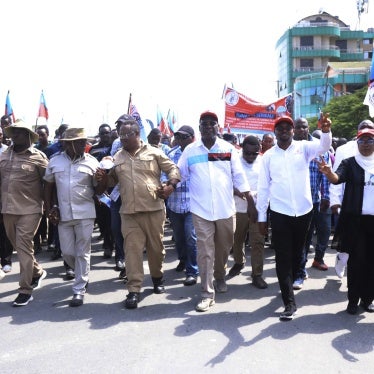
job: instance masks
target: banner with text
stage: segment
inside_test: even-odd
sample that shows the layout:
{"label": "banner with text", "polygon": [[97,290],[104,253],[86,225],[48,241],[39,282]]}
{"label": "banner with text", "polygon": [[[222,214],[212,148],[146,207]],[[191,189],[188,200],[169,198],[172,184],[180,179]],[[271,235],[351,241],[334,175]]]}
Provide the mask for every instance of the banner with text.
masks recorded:
{"label": "banner with text", "polygon": [[268,104],[261,103],[251,99],[231,88],[227,88],[225,94],[225,117],[224,130],[242,133],[251,132],[258,133],[273,132],[273,127],[275,119],[280,116],[285,115],[292,116],[293,102],[292,93],[272,103]]}

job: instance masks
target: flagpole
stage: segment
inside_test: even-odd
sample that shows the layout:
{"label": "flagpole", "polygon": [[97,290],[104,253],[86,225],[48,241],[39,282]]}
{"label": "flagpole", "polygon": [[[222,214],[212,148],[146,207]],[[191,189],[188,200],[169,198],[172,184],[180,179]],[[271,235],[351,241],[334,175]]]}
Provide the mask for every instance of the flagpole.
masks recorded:
{"label": "flagpole", "polygon": [[131,92],[129,95],[128,107],[127,112],[128,115],[130,112],[130,108],[132,96]]}

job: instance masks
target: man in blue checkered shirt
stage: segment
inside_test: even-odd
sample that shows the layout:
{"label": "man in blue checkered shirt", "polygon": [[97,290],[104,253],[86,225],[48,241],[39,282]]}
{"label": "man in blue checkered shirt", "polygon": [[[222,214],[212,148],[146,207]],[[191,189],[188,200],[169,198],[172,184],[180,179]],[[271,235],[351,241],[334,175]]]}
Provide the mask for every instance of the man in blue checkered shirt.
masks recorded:
{"label": "man in blue checkered shirt", "polygon": [[[185,269],[186,277],[184,281],[184,286],[190,286],[196,284],[198,274],[197,255],[197,240],[195,231],[192,220],[192,215],[190,211],[189,180],[177,184],[175,191],[169,197],[167,201],[168,214],[170,219],[179,260],[180,261],[177,269],[181,270]],[[175,132],[174,137],[177,145],[168,153],[168,157],[176,164],[186,146],[195,140],[193,128],[185,125],[181,127]]]}
{"label": "man in blue checkered shirt", "polygon": [[[312,267],[322,271],[328,270],[328,266],[324,262],[323,258],[328,245],[331,229],[331,215],[329,189],[330,183],[325,176],[319,170],[317,160],[313,159],[310,163],[309,167],[310,183],[313,205],[313,214],[311,224],[307,236],[302,260],[299,271],[293,285],[293,289],[301,289],[304,281],[309,276],[305,268],[307,261],[307,256],[312,240],[314,231],[316,231],[317,239],[315,249],[315,255]],[[309,134],[309,126],[306,118],[298,118],[295,122],[295,127],[294,140],[298,140],[317,141],[317,138],[313,137]],[[329,151],[322,155],[327,164],[331,165]]]}

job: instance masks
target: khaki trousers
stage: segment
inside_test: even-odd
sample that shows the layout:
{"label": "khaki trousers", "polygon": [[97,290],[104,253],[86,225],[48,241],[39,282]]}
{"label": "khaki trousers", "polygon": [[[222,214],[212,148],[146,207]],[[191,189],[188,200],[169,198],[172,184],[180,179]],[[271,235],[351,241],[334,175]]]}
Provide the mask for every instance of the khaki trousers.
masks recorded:
{"label": "khaki trousers", "polygon": [[91,254],[91,240],[94,224],[94,219],[77,219],[69,221],[60,222],[58,228],[61,251],[62,252],[64,261],[75,271],[75,277],[72,289],[74,294],[85,295],[87,283],[89,279],[90,262]]}
{"label": "khaki trousers", "polygon": [[145,248],[146,251],[151,278],[163,278],[163,263],[165,256],[165,251],[163,243],[165,216],[165,210],[157,210],[159,211],[144,212],[132,214],[121,214],[121,228],[124,239],[126,270],[128,280],[127,287],[129,292],[140,292],[141,290],[144,278],[143,257],[143,252]]}
{"label": "khaki trousers", "polygon": [[36,260],[34,255],[33,240],[35,234],[38,228],[42,215],[42,214],[37,213],[35,214],[20,215],[4,214],[3,216],[6,233],[14,249],[16,249],[20,266],[20,270],[19,293],[30,294],[32,293],[33,289],[31,285],[32,279],[41,275],[43,270]]}
{"label": "khaki trousers", "polygon": [[214,298],[215,293],[214,290],[213,279],[223,280],[225,278],[228,256],[233,244],[233,240],[235,228],[235,215],[226,219],[222,219],[214,221],[208,221],[197,215],[193,214],[193,222],[197,237],[197,260],[201,281],[201,296],[204,297]]}
{"label": "khaki trousers", "polygon": [[249,232],[249,242],[251,247],[250,252],[251,257],[252,277],[257,276],[262,276],[263,272],[264,250],[265,238],[259,231],[258,223],[251,223],[247,214],[248,213],[236,213],[236,228],[234,236],[233,255],[235,263],[240,264],[244,264],[246,260],[245,255],[245,248],[244,244],[247,232]]}

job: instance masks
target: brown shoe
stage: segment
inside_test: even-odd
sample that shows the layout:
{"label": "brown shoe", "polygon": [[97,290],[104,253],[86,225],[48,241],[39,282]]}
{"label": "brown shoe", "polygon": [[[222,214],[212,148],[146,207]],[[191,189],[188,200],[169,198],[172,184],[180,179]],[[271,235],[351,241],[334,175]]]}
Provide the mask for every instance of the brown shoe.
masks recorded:
{"label": "brown shoe", "polygon": [[239,275],[244,267],[244,263],[241,264],[235,263],[231,269],[230,270],[228,274],[229,277],[233,277]]}
{"label": "brown shoe", "polygon": [[312,267],[322,271],[326,271],[328,270],[328,266],[322,261],[324,260],[317,261],[319,260],[314,260],[312,264]]}
{"label": "brown shoe", "polygon": [[254,276],[252,282],[252,284],[256,287],[260,289],[265,289],[269,286],[268,285],[261,276]]}

